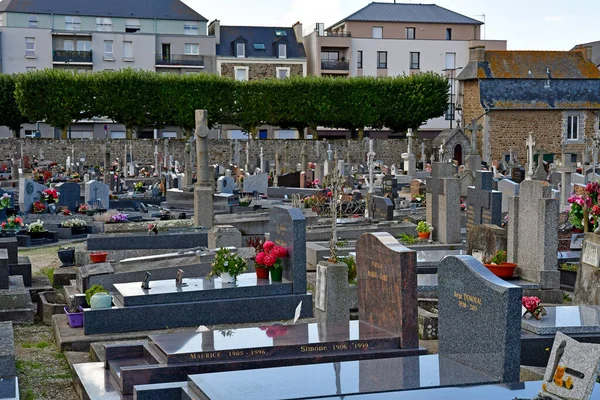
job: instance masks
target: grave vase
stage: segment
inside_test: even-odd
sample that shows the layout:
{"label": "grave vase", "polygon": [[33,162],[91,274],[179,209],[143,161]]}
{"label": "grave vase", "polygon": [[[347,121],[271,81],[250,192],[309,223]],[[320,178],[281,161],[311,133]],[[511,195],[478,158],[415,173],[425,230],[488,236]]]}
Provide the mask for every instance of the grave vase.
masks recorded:
{"label": "grave vase", "polygon": [[228,273],[227,272],[223,272],[221,275],[222,284],[223,283],[234,283],[236,279],[236,278],[232,276]]}
{"label": "grave vase", "polygon": [[269,279],[269,269],[264,267],[255,267],[257,279]]}
{"label": "grave vase", "polygon": [[106,293],[95,293],[90,299],[90,307],[93,309],[100,309],[111,308],[112,306],[112,296]]}
{"label": "grave vase", "polygon": [[418,237],[421,239],[428,239],[430,236],[431,232],[418,232]]}
{"label": "grave vase", "polygon": [[65,314],[67,315],[69,325],[71,328],[75,328],[82,327],[83,325],[83,309],[80,307],[78,307],[78,312],[74,312],[72,313],[68,311],[68,307],[64,307]]}
{"label": "grave vase", "polygon": [[271,281],[274,282],[281,282],[282,280],[282,268],[271,268],[270,271]]}

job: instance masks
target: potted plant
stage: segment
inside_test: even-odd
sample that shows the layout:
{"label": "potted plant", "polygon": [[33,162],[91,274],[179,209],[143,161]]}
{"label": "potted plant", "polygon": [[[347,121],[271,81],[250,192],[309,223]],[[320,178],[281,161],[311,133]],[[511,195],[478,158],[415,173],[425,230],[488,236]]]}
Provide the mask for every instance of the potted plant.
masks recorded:
{"label": "potted plant", "polygon": [[256,262],[256,256],[263,251],[264,241],[257,237],[255,238],[251,238],[247,240],[247,246],[255,248],[255,258],[254,256],[255,264],[255,268],[257,279],[269,279],[269,268]]}
{"label": "potted plant", "polygon": [[71,307],[65,306],[64,309],[66,316],[67,314],[68,323],[71,328],[77,328],[83,326],[83,309],[79,306],[75,307]]}
{"label": "potted plant", "polygon": [[105,251],[102,251],[98,252],[92,252],[89,254],[91,262],[94,263],[101,263],[106,261],[108,254],[109,253]]}
{"label": "potted plant", "polygon": [[240,207],[249,207],[252,201],[252,199],[248,196],[244,196],[246,197],[241,198],[239,203]]}
{"label": "potted plant", "polygon": [[565,263],[560,266],[559,272],[560,270],[560,283],[561,287],[565,286],[569,288],[574,289],[577,276],[578,266],[577,264],[569,263]]}
{"label": "potted plant", "polygon": [[9,207],[10,209],[11,197],[8,193],[4,193],[0,199],[0,218],[4,218],[8,215],[7,211]]}
{"label": "potted plant", "polygon": [[65,267],[74,266],[75,250],[72,246],[68,248],[62,248],[57,251],[58,256],[61,262],[61,267]]}
{"label": "potted plant", "polygon": [[42,197],[42,201],[47,203],[50,204],[56,203],[58,202],[59,194],[60,194],[56,189],[50,188],[45,190],[41,191]]}
{"label": "potted plant", "polygon": [[45,212],[47,208],[41,201],[35,201],[32,206],[32,210],[34,214],[40,214]]}
{"label": "potted plant", "polygon": [[239,275],[246,271],[247,267],[246,261],[241,257],[225,248],[222,248],[216,252],[209,277],[221,277],[223,283],[234,283]]}
{"label": "potted plant", "polygon": [[11,216],[9,217],[8,217],[6,222],[2,222],[1,226],[3,233],[7,233],[10,234],[19,232],[23,226],[24,225],[23,220],[20,216]]}
{"label": "potted plant", "polygon": [[533,296],[529,297],[522,297],[522,305],[526,310],[523,317],[528,318],[534,317],[535,319],[540,320],[547,314],[545,309],[541,305],[541,301],[538,297]]}
{"label": "potted plant", "polygon": [[419,221],[417,225],[416,230],[420,239],[428,239],[430,236],[432,229],[431,225],[424,221]]}
{"label": "potted plant", "polygon": [[256,263],[269,269],[272,282],[278,282],[282,281],[282,274],[283,266],[282,259],[288,256],[288,253],[286,249],[280,246],[275,245],[275,243],[271,241],[266,241],[263,245],[263,250],[256,255]]}
{"label": "potted plant", "polygon": [[484,260],[484,265],[493,273],[497,276],[504,279],[508,278],[512,278],[514,270],[517,266],[517,264],[507,262],[507,252],[502,250],[498,250],[493,256]]}
{"label": "potted plant", "polygon": [[[89,209],[89,206],[85,204],[81,205],[80,205],[78,209],[78,213],[82,214],[86,214]],[[92,214],[93,216],[93,213]]]}
{"label": "potted plant", "polygon": [[71,234],[74,235],[84,234],[86,231],[87,222],[85,220],[77,218],[76,218],[61,222],[61,227],[66,228],[70,228],[71,230]]}
{"label": "potted plant", "polygon": [[28,225],[28,235],[33,239],[39,239],[44,237],[47,231],[47,230],[44,229],[44,222],[38,219],[37,221],[32,223]]}
{"label": "potted plant", "polygon": [[119,214],[112,215],[107,222],[108,223],[124,223],[128,222],[128,218],[127,214],[121,213],[117,213]]}
{"label": "potted plant", "polygon": [[142,183],[141,181],[134,184],[134,192],[143,193],[145,193],[146,189],[144,186],[143,181]]}
{"label": "potted plant", "polygon": [[112,296],[107,292],[103,286],[99,285],[92,285],[85,293],[87,303],[90,308],[95,309],[108,308],[112,307]]}

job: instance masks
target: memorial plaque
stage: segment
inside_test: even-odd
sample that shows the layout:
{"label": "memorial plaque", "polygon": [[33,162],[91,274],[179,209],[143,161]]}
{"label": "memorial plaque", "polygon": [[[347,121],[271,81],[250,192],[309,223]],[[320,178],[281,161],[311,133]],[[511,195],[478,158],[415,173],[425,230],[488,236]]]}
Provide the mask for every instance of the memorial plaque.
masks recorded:
{"label": "memorial plaque", "polygon": [[470,256],[448,256],[442,260],[438,270],[439,282],[438,288],[439,304],[439,354],[503,382],[519,382],[521,335],[521,303],[522,289],[504,281],[494,275],[478,261]]}
{"label": "memorial plaque", "polygon": [[581,259],[583,263],[596,267],[600,267],[600,247],[598,244],[588,241],[584,241],[582,247],[582,255]]}
{"label": "memorial plaque", "polygon": [[417,265],[416,252],[400,245],[394,237],[387,233],[366,233],[359,238],[356,248],[357,255],[359,319],[398,335],[400,335],[401,348],[413,348],[418,347],[417,295]]}

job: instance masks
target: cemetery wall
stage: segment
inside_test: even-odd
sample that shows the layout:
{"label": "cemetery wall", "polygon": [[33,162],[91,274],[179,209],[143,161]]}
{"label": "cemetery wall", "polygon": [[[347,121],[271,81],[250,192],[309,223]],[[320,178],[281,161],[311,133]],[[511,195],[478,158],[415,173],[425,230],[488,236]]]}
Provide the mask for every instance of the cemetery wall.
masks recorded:
{"label": "cemetery wall", "polygon": [[[560,154],[562,138],[564,130],[563,124],[566,119],[566,114],[560,110],[511,110],[503,111],[495,110],[489,113],[490,137],[490,143],[493,160],[501,159],[508,149],[515,150],[521,161],[526,160],[526,148],[525,144],[529,132],[533,132],[536,143],[548,153]],[[595,135],[597,112],[593,111],[581,111],[584,120],[580,124],[583,128],[584,137],[589,138]],[[583,142],[565,145],[565,151],[580,154],[584,147]]]}
{"label": "cemetery wall", "polygon": [[[0,140],[0,159],[8,160],[13,157],[19,158],[23,146],[23,155],[64,163],[74,148],[75,159],[82,150],[86,155],[86,165],[100,165],[104,158],[104,146],[106,142],[110,143],[112,159],[123,158],[130,142],[126,140],[80,139],[65,140],[59,139],[26,139],[6,138]],[[322,141],[306,140],[250,140],[250,165],[258,165],[259,161],[260,147],[263,147],[265,164],[274,160],[276,149],[284,154],[286,146],[288,164],[292,167],[301,162],[302,148],[306,149],[306,158],[308,162],[324,161],[328,145]],[[375,160],[380,160],[389,166],[393,164],[401,165],[401,153],[408,151],[406,140],[390,139],[374,139]],[[350,163],[365,163],[368,141],[348,139],[328,141],[333,151],[337,150],[339,159],[350,159]],[[227,165],[234,156],[235,140],[210,140],[210,164]],[[134,162],[154,164],[155,141],[151,139],[137,139],[132,141]],[[169,143],[169,154],[173,154],[175,159],[181,162],[185,160],[185,140],[171,139]],[[239,141],[239,164],[245,164],[244,141]],[[163,139],[157,141],[159,154],[164,152]],[[319,149],[319,157],[317,157],[317,145]]]}

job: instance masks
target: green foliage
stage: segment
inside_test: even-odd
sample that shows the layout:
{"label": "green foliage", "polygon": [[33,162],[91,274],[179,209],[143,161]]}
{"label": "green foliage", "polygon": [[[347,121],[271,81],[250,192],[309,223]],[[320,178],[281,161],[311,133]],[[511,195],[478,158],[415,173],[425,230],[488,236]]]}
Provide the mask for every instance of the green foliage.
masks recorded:
{"label": "green foliage", "polygon": [[33,275],[40,276],[47,276],[52,286],[53,284],[53,280],[54,268],[48,267],[44,267],[46,268],[42,268]]}
{"label": "green foliage", "polygon": [[357,276],[357,272],[356,263],[354,258],[349,256],[349,257],[340,258],[340,261],[345,263],[348,267],[348,282],[352,284],[356,283]]}
{"label": "green foliage", "polygon": [[431,225],[424,221],[419,221],[417,225],[416,230],[419,233],[423,233],[430,232]]}
{"label": "green foliage", "polygon": [[0,74],[0,111],[0,125],[4,125],[11,129],[16,137],[19,137],[19,134],[22,124],[29,122],[27,118],[22,114],[18,107],[15,97],[16,75]]}
{"label": "green foliage", "polygon": [[498,250],[491,258],[485,260],[484,264],[494,264],[498,265],[506,262],[507,260],[507,252],[502,250]]}
{"label": "green foliage", "polygon": [[401,234],[399,237],[401,243],[405,244],[406,245],[413,245],[419,242],[419,239],[416,237],[406,234]]}
{"label": "green foliage", "polygon": [[568,303],[572,302],[572,299],[569,294],[565,293],[563,293],[563,303]]}
{"label": "green foliage", "polygon": [[247,267],[246,261],[241,257],[225,248],[222,248],[216,252],[214,260],[212,264],[212,269],[208,277],[213,277],[215,276],[220,277],[222,273],[228,273],[234,278],[246,271]]}
{"label": "green foliage", "polygon": [[[55,69],[20,74],[16,77],[15,98],[21,113],[31,120],[42,120],[65,131],[73,121],[94,116],[105,116],[126,126],[129,137],[134,130],[144,127],[162,128],[167,125],[181,126],[185,132],[191,133],[195,127],[195,109],[208,110],[208,123],[211,128],[221,124],[236,124],[255,138],[259,125],[268,124],[301,130],[323,126],[361,132],[367,126],[376,128],[387,127],[395,131],[404,131],[408,128],[417,128],[429,119],[441,116],[447,108],[448,82],[443,76],[431,73],[386,78],[360,77],[345,79],[322,77],[299,77],[242,82],[212,74],[176,75],[129,69],[83,74],[74,74],[68,71]],[[10,80],[5,84],[10,93]],[[2,85],[0,81],[0,97],[2,97]]]}
{"label": "green foliage", "polygon": [[85,291],[86,303],[87,301],[88,306],[91,306],[91,298],[94,294],[99,293],[108,293],[103,286],[99,285],[93,285],[92,287]]}
{"label": "green foliage", "polygon": [[560,267],[561,270],[568,271],[578,271],[578,266],[577,264],[567,263],[563,263]]}

